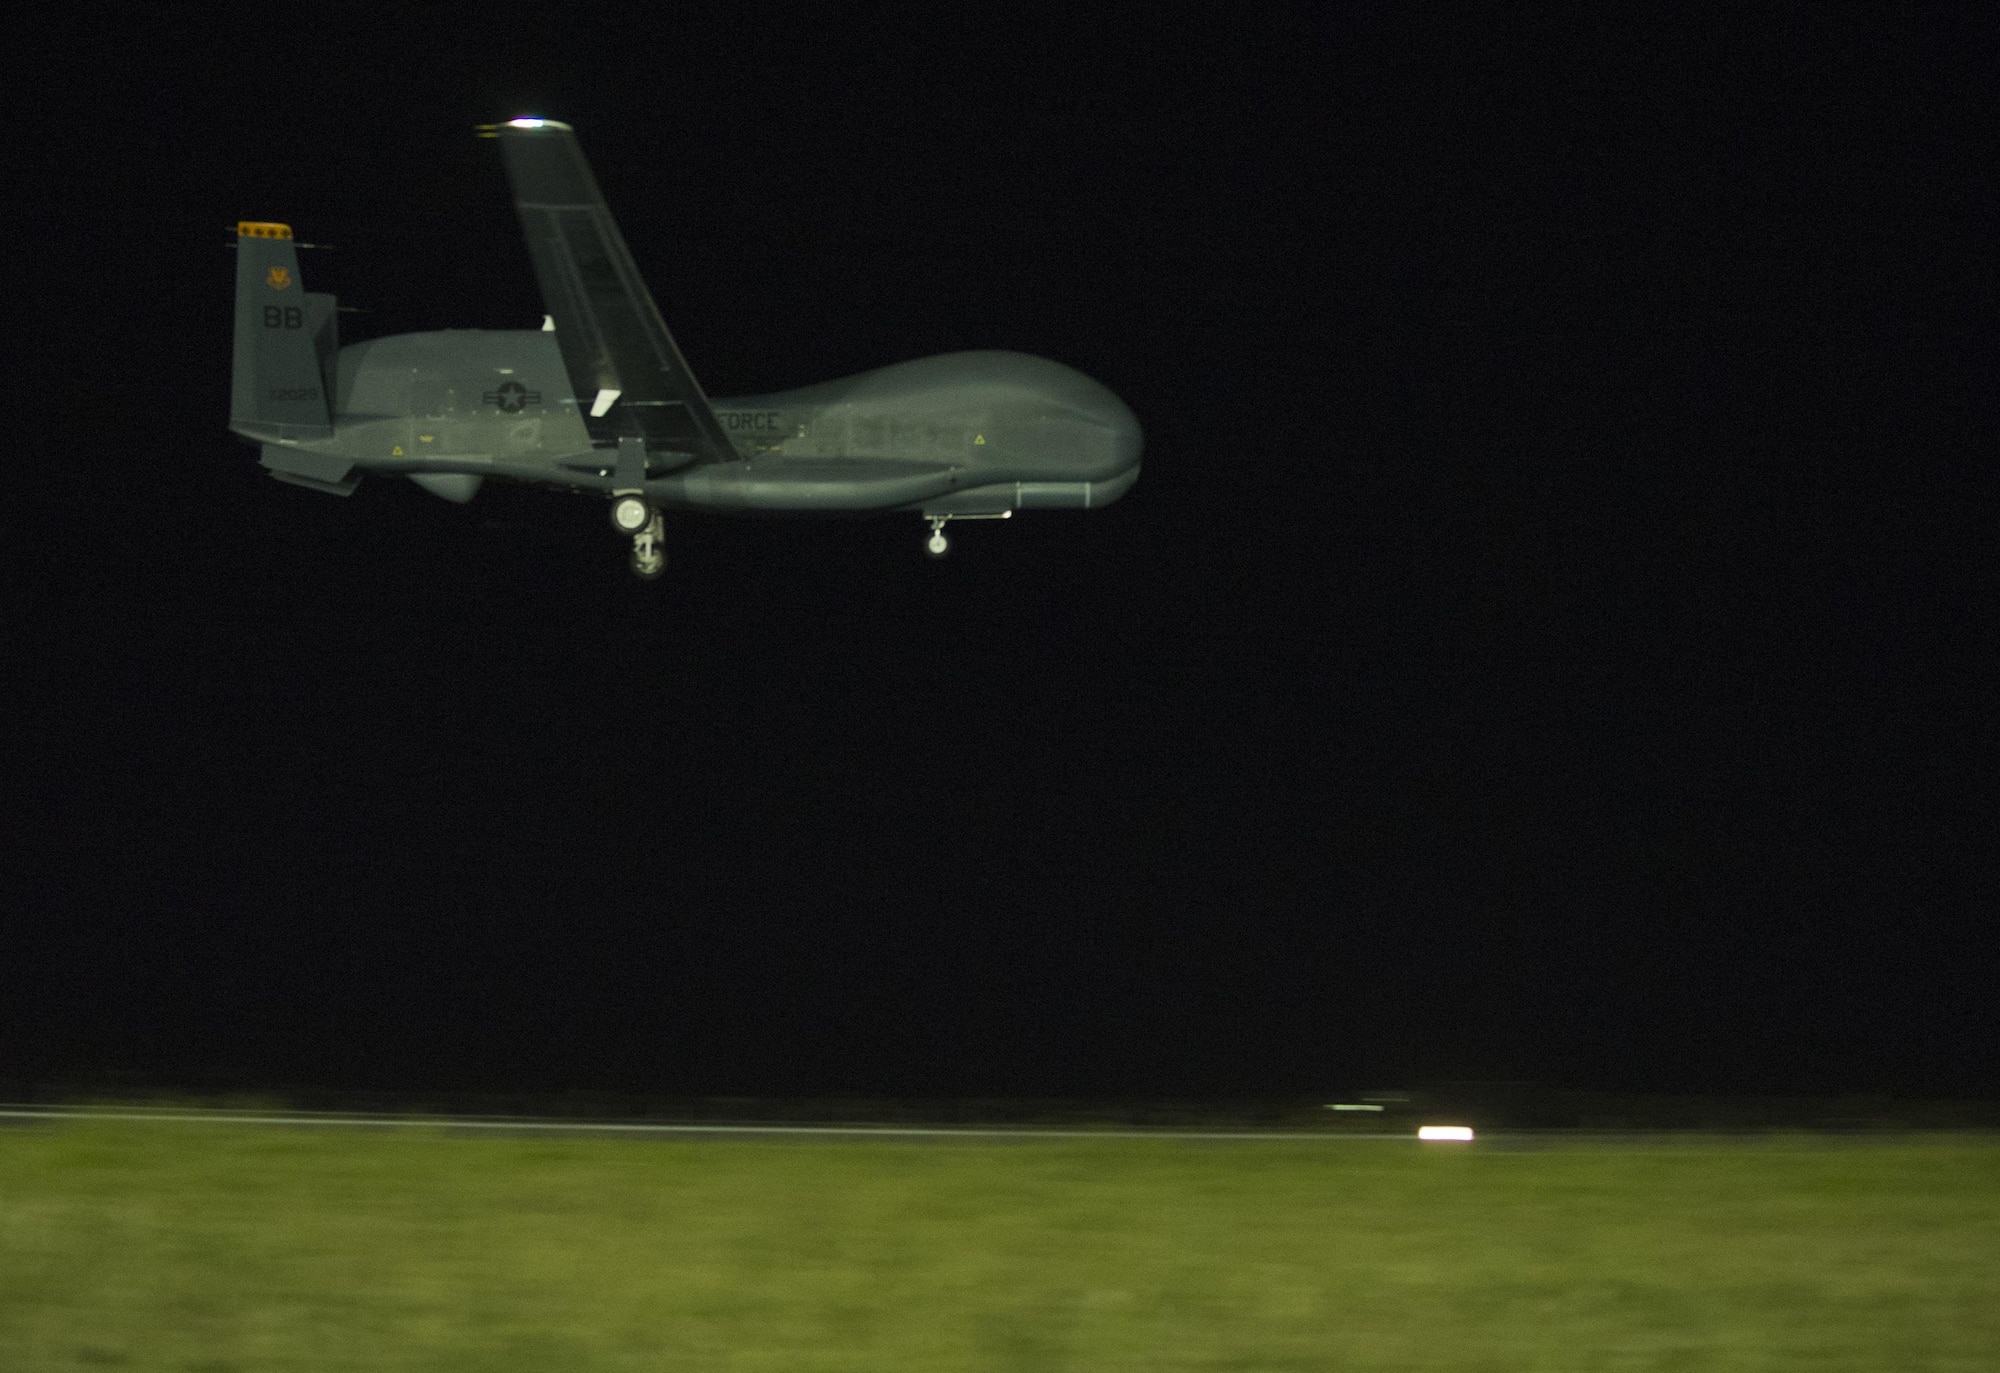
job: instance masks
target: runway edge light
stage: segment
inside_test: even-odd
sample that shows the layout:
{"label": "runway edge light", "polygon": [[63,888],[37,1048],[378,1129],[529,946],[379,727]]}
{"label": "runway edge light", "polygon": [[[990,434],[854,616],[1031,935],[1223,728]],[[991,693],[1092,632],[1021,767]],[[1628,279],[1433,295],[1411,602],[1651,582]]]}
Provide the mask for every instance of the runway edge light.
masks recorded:
{"label": "runway edge light", "polygon": [[1431,1141],[1473,1141],[1475,1132],[1468,1126],[1429,1125],[1420,1127],[1417,1133],[1418,1140]]}

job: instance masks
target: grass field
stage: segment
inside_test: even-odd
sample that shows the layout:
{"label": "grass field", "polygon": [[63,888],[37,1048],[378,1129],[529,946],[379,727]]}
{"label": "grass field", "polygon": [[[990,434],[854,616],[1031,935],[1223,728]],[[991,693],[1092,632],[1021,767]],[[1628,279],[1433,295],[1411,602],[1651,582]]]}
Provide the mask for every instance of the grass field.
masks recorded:
{"label": "grass field", "polygon": [[2000,1370],[2000,1144],[1992,1140],[1689,1142],[1516,1150],[1352,1141],[1211,1143],[1120,1138],[992,1143],[655,1141],[98,1123],[0,1130],[0,1369],[323,1370],[1309,1370]]}

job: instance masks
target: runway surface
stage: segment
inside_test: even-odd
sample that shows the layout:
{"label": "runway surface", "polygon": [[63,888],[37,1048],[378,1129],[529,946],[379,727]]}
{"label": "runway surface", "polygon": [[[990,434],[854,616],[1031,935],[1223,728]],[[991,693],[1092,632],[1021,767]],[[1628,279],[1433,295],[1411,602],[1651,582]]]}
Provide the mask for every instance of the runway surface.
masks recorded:
{"label": "runway surface", "polygon": [[1198,1130],[1115,1127],[1084,1129],[870,1125],[772,1125],[608,1122],[572,1119],[395,1115],[366,1113],[265,1112],[0,1106],[0,1122],[21,1123],[73,1120],[317,1127],[347,1129],[425,1128],[456,1131],[706,1137],[836,1137],[870,1139],[1149,1139],[1231,1141],[1313,1140],[1317,1141],[1416,1140],[1415,1131],[1329,1132],[1266,1130]]}

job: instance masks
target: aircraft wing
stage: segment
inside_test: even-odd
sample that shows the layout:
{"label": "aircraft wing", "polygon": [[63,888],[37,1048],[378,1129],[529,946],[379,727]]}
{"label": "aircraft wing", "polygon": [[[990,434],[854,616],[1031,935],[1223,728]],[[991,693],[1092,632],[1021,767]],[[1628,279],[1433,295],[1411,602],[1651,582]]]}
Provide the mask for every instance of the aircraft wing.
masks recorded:
{"label": "aircraft wing", "polygon": [[534,269],[576,397],[594,443],[609,446],[626,437],[642,437],[648,450],[684,453],[695,463],[732,462],[739,457],[659,314],[606,205],[571,127],[554,120],[524,118],[481,129],[483,135],[498,138]]}

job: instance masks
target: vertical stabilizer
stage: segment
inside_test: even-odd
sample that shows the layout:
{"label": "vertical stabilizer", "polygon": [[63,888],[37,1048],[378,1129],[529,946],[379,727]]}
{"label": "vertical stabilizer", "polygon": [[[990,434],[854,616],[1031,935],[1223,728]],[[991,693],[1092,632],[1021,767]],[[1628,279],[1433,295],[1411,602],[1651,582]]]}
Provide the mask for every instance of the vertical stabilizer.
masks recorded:
{"label": "vertical stabilizer", "polygon": [[245,221],[237,225],[237,263],[231,428],[244,436],[265,441],[310,440],[330,437],[337,354],[337,313],[332,295],[305,293],[299,275],[296,249],[289,225]]}

